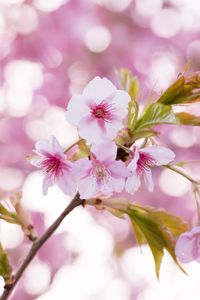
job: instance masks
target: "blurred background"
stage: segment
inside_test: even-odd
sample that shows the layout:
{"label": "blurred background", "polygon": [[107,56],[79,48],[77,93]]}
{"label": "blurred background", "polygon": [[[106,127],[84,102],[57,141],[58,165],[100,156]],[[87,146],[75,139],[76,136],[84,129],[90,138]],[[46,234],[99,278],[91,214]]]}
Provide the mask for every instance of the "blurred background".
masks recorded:
{"label": "blurred background", "polygon": [[[96,75],[109,77],[117,86],[115,72],[116,68],[129,68],[141,81],[141,103],[149,97],[153,99],[171,84],[190,60],[192,72],[200,69],[200,0],[30,0],[0,0],[0,193],[3,199],[11,193],[23,189],[23,204],[33,213],[34,222],[39,233],[43,232],[66,206],[70,199],[54,186],[45,198],[42,194],[42,177],[26,160],[26,156],[32,152],[35,142],[39,139],[55,135],[64,148],[78,139],[77,130],[66,122],[64,113],[69,99],[73,93],[81,92],[86,83]],[[200,272],[200,264],[192,263],[185,266],[189,276],[182,274],[166,254],[163,262],[160,281],[155,278],[153,259],[146,245],[140,250],[135,244],[135,240],[127,221],[118,219],[105,212],[97,212],[93,209],[77,208],[63,223],[57,232],[45,245],[29,267],[11,299],[16,300],[94,300],[163,300],[188,299],[199,300],[200,288],[199,284]],[[196,222],[195,204],[190,183],[168,169],[154,169],[155,193],[150,193],[142,188],[133,199],[142,203],[164,208],[184,218],[192,225]],[[200,152],[200,128],[164,126],[159,128],[161,132],[160,142],[175,151],[177,161],[188,159],[198,159]],[[30,247],[30,243],[24,237],[19,227],[0,221],[0,240],[7,251],[14,267],[20,264]],[[200,177],[199,164],[190,164],[187,170],[196,178]],[[200,115],[200,106],[196,104],[190,108]],[[3,281],[0,277],[0,295],[3,289]]]}

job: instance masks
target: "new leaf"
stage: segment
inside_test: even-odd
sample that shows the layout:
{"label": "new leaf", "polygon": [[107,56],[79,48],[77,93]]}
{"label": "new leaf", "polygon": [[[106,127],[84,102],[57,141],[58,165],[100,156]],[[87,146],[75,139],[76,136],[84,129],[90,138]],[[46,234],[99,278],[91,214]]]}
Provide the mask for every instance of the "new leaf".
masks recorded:
{"label": "new leaf", "polygon": [[155,264],[155,269],[157,277],[159,277],[159,273],[163,255],[164,255],[164,249],[166,249],[172,257],[177,265],[184,271],[177,261],[174,250],[176,238],[183,232],[187,231],[188,227],[180,218],[173,215],[163,210],[157,210],[153,208],[144,208],[137,205],[130,205],[128,209],[125,212],[129,217],[137,240],[140,245],[145,241],[147,242],[150,248],[154,258]]}

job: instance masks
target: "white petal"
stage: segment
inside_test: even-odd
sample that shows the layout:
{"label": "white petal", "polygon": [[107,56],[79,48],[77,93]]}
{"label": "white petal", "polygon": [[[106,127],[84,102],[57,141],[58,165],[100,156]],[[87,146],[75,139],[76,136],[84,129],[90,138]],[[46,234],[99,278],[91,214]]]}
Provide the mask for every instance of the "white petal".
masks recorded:
{"label": "white petal", "polygon": [[78,184],[78,190],[80,194],[81,199],[88,199],[97,196],[98,193],[100,192],[96,183],[95,179],[90,177],[86,177],[88,178],[81,179]]}
{"label": "white petal", "polygon": [[64,176],[60,176],[56,178],[55,182],[65,194],[70,195],[71,195],[75,194],[76,190],[76,186],[74,181],[72,180],[71,176],[68,172],[64,174],[62,175]]}
{"label": "white petal", "polygon": [[101,162],[106,162],[110,164],[115,161],[116,156],[117,152],[117,147],[115,143],[111,141],[107,141],[107,142],[96,145],[93,145],[91,149],[91,152],[94,153],[98,161],[99,160]]}
{"label": "white petal", "polygon": [[130,162],[128,165],[128,169],[133,172],[134,171],[137,169],[137,162],[139,158],[139,153],[137,149],[135,149],[134,156],[134,157]]}
{"label": "white petal", "polygon": [[128,169],[122,161],[115,161],[113,164],[108,167],[111,172],[113,177],[118,178],[124,178],[132,176],[132,172],[129,170]]}
{"label": "white petal", "polygon": [[72,97],[69,101],[67,108],[66,117],[67,121],[72,124],[76,126],[78,125],[81,119],[88,115],[89,115],[90,109],[85,100],[82,96],[77,94],[77,95],[72,96]]}
{"label": "white petal", "polygon": [[106,138],[106,131],[104,127],[99,125],[98,121],[88,117],[82,119],[79,125],[79,133],[82,138],[86,139],[89,143],[94,144],[98,144],[104,142]]}
{"label": "white petal", "polygon": [[120,129],[124,128],[124,125],[121,119],[120,121],[118,120],[113,120],[110,122],[105,122],[106,133],[107,139],[108,137],[111,141],[112,140],[117,137],[117,135]]}
{"label": "white petal", "polygon": [[125,179],[121,178],[122,179],[117,179],[112,177],[111,181],[113,188],[114,191],[118,193],[122,192],[123,188],[124,190],[125,184]]}
{"label": "white petal", "polygon": [[173,161],[175,157],[175,153],[168,148],[164,147],[154,146],[150,147],[147,147],[141,150],[143,152],[144,152],[148,153],[151,157],[155,159],[155,165],[159,166],[162,165],[168,164],[169,162]]}
{"label": "white petal", "polygon": [[31,155],[28,157],[28,161],[34,166],[38,168],[42,167],[41,166],[42,161],[44,160],[44,156],[42,156],[35,154],[37,155]]}
{"label": "white petal", "polygon": [[73,169],[72,171],[74,178],[78,179],[79,178],[86,175],[92,168],[92,162],[87,158],[83,158],[77,161],[73,164]]}
{"label": "white petal", "polygon": [[128,193],[133,194],[137,191],[141,184],[140,177],[136,174],[138,173],[134,172],[132,177],[129,177],[126,182],[125,189]]}
{"label": "white petal", "polygon": [[128,104],[131,99],[129,95],[126,91],[121,90],[117,90],[115,93],[114,97],[112,99],[113,106],[114,106],[116,111],[116,115],[122,119],[124,119],[128,113]]}
{"label": "white petal", "polygon": [[83,97],[89,100],[96,100],[95,103],[97,104],[115,93],[116,89],[116,88],[112,83],[112,82],[105,78],[95,77],[93,80],[88,83],[83,92]]}
{"label": "white petal", "polygon": [[48,153],[52,153],[52,144],[49,140],[45,139],[43,139],[39,140],[37,143],[36,141],[35,148],[37,153],[41,153],[42,155],[46,155]]}
{"label": "white petal", "polygon": [[150,192],[153,192],[154,184],[153,182],[151,170],[145,170],[143,173],[144,181],[147,188]]}
{"label": "white petal", "polygon": [[43,195],[47,195],[48,189],[49,187],[53,186],[54,182],[52,177],[48,175],[46,175],[43,180]]}
{"label": "white petal", "polygon": [[101,184],[101,192],[103,195],[110,196],[112,195],[114,188],[113,190],[113,186],[110,177],[109,180],[104,180]]}
{"label": "white petal", "polygon": [[193,254],[193,250],[195,246],[195,238],[190,238],[186,236],[182,235],[183,236],[180,236],[176,243],[175,250],[176,255],[182,263],[188,263],[194,260]]}
{"label": "white petal", "polygon": [[57,139],[53,136],[50,141],[50,142],[52,145],[52,152],[55,154],[59,154],[60,156],[64,156],[63,151],[63,150]]}

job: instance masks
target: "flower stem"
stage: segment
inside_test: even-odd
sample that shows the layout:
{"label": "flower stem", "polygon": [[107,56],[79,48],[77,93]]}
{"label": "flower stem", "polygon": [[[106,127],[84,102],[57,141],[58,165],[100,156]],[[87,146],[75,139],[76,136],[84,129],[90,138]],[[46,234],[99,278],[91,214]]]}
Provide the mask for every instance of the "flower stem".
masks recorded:
{"label": "flower stem", "polygon": [[24,272],[31,262],[39,250],[42,246],[52,235],[59,226],[65,217],[76,207],[84,203],[84,200],[81,200],[78,193],[77,193],[69,204],[61,214],[54,222],[46,231],[41,237],[34,241],[30,250],[28,254],[16,273],[14,277],[14,281],[8,286],[5,286],[4,291],[0,299],[0,300],[4,300],[8,299],[11,293],[19,280]]}
{"label": "flower stem", "polygon": [[70,150],[76,145],[80,142],[84,140],[85,139],[80,139],[71,145],[66,149],[64,151],[65,154]]}

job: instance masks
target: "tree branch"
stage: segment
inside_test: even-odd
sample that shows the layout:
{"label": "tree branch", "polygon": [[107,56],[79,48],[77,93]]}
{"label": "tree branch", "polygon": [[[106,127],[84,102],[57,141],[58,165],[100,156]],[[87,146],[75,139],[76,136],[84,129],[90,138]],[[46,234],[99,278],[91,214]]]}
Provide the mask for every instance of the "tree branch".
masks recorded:
{"label": "tree branch", "polygon": [[5,286],[5,288],[0,300],[4,300],[8,299],[11,293],[25,270],[29,265],[37,253],[38,251],[42,246],[51,236],[59,226],[65,217],[76,207],[82,204],[84,204],[84,200],[81,200],[79,195],[78,192],[69,204],[61,214],[54,222],[46,231],[41,237],[34,241],[30,250],[27,256],[16,273],[14,277],[14,281],[8,286]]}

